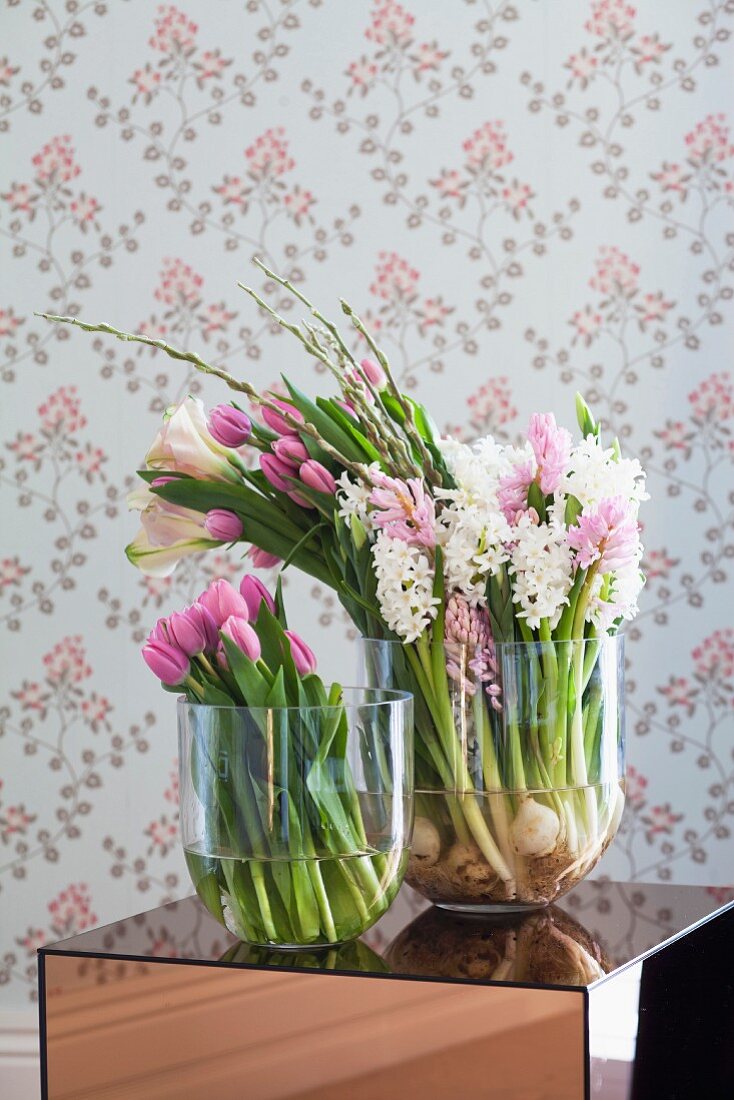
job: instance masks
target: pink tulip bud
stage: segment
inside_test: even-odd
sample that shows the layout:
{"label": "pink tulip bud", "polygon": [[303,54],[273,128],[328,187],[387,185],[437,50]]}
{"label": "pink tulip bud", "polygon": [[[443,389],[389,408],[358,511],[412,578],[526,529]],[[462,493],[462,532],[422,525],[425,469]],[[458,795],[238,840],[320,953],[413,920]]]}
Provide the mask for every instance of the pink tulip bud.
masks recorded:
{"label": "pink tulip bud", "polygon": [[[286,435],[297,435],[295,429],[288,424],[283,416],[273,409],[266,407],[262,407],[262,417],[264,421],[271,430],[282,436]],[[277,398],[270,396],[272,403],[302,424],[304,419],[301,413],[293,406]]]}
{"label": "pink tulip bud", "polygon": [[271,594],[261,580],[253,575],[245,575],[240,583],[240,592],[247,604],[250,620],[256,620],[262,603],[266,604],[271,613],[275,614],[275,602]]}
{"label": "pink tulip bud", "polygon": [[252,423],[248,415],[230,404],[221,404],[211,410],[208,422],[209,432],[216,442],[225,447],[236,449],[244,445],[250,437],[252,429]]}
{"label": "pink tulip bud", "polygon": [[196,601],[208,611],[218,629],[231,615],[247,619],[248,615],[247,604],[239,592],[227,581],[222,578],[211,583],[205,592]]}
{"label": "pink tulip bud", "polygon": [[249,622],[242,618],[235,616],[230,616],[221,626],[221,633],[225,635],[252,661],[257,661],[261,654],[260,642],[257,634]]}
{"label": "pink tulip bud", "polygon": [[291,653],[295,666],[297,672],[302,676],[315,672],[317,665],[316,659],[314,653],[297,633],[287,630],[284,633],[289,640]]}
{"label": "pink tulip bud", "polygon": [[306,461],[309,457],[307,449],[300,439],[295,436],[285,436],[275,441],[272,448],[276,456],[282,461],[297,466]]}
{"label": "pink tulip bud", "polygon": [[352,417],[356,417],[356,411],[354,407],[350,402],[343,400],[339,399],[335,399],[337,405],[342,408],[342,410]]}
{"label": "pink tulip bud", "polygon": [[361,370],[372,385],[378,390],[382,390],[386,386],[387,378],[384,369],[374,360],[370,358],[363,358],[360,363]]}
{"label": "pink tulip bud", "polygon": [[168,623],[167,619],[162,617],[158,619],[147,640],[148,641],[155,641],[168,642]]}
{"label": "pink tulip bud", "polygon": [[169,640],[174,643],[189,657],[195,656],[209,649],[215,648],[218,640],[217,628],[211,615],[206,609],[199,605],[195,604],[181,612],[175,612],[170,616],[167,627]]}
{"label": "pink tulip bud", "polygon": [[156,477],[150,484],[152,488],[156,488],[161,487],[172,482],[178,481],[180,479],[173,476],[168,476],[164,476]]}
{"label": "pink tulip bud", "polygon": [[294,491],[290,491],[286,494],[293,502],[303,509],[311,510],[315,509],[315,505],[298,493]]}
{"label": "pink tulip bud", "polygon": [[322,464],[315,460],[310,459],[301,465],[299,472],[299,476],[302,482],[309,487],[325,494],[334,495],[337,487],[333,476]]}
{"label": "pink tulip bud", "polygon": [[261,549],[253,545],[248,552],[248,556],[256,568],[267,569],[273,568],[281,563],[282,559]]}
{"label": "pink tulip bud", "polygon": [[169,686],[179,685],[188,675],[190,670],[190,663],[188,657],[176,646],[163,641],[155,640],[149,640],[142,649],[142,656],[148,666],[161,682]]}
{"label": "pink tulip bud", "polygon": [[234,512],[224,509],[212,509],[206,515],[204,526],[212,538],[223,542],[232,542],[241,537],[244,529],[242,521]]}
{"label": "pink tulip bud", "polygon": [[262,470],[270,484],[282,492],[289,492],[292,488],[292,482],[285,478],[297,478],[298,468],[290,463],[284,462],[273,454],[262,454],[259,461]]}

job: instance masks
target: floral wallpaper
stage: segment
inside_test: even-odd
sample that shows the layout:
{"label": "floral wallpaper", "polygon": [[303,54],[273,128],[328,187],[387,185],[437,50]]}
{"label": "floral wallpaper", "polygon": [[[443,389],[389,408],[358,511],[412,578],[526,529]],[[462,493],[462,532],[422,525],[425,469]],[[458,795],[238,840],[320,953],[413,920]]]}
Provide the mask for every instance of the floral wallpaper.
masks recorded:
{"label": "floral wallpaper", "polygon": [[[5,694],[0,712],[0,978],[5,1007],[24,1007],[35,995],[35,949],[41,944],[190,893],[176,841],[175,713],[141,665],[137,647],[153,620],[218,575],[236,575],[241,563],[222,554],[187,563],[164,582],[136,575],[121,553],[135,527],[123,500],[164,408],[190,391],[221,400],[222,391],[154,353],[44,324],[33,310],[72,313],[154,333],[268,385],[286,368],[314,388],[325,381],[235,287],[245,277],[276,303],[279,295],[248,263],[254,252],[297,281],[327,310],[347,296],[378,332],[404,386],[417,392],[447,429],[466,438],[489,432],[511,440],[534,410],[552,409],[570,427],[576,388],[647,469],[652,500],[644,512],[648,584],[639,617],[628,632],[628,806],[618,843],[600,871],[626,879],[705,883],[725,897],[734,851],[734,599],[734,389],[731,298],[734,291],[734,143],[730,113],[732,1],[574,0],[554,0],[472,0],[448,4],[387,0],[226,0],[159,5],[149,0],[8,0],[0,59],[0,371],[3,398],[0,473],[6,519],[0,561],[0,615]],[[349,625],[330,592],[287,574],[294,624],[314,637],[324,667],[348,678],[355,664]]]}

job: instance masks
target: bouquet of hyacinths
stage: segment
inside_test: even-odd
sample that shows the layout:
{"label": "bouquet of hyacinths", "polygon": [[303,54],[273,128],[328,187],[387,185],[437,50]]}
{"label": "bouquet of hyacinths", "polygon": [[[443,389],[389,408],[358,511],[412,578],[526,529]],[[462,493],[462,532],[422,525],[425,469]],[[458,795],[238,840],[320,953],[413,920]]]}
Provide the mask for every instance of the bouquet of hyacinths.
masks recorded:
{"label": "bouquet of hyacinths", "polygon": [[225,580],[214,581],[192,606],[158,621],[142,650],[146,663],[166,688],[183,694],[179,704],[181,830],[188,869],[201,900],[231,932],[255,945],[335,945],[360,934],[386,911],[402,881],[411,826],[410,733],[411,698],[388,692],[346,692],[336,683],[328,690],[316,673],[314,655],[301,637],[287,629],[281,599],[276,602],[257,578],[246,575],[238,592]]}
{"label": "bouquet of hyacinths", "polygon": [[582,437],[576,444],[550,414],[534,416],[521,446],[503,446],[490,436],[470,445],[440,436],[427,410],[397,387],[387,358],[351,307],[342,301],[342,311],[371,354],[356,356],[347,337],[296,288],[259,264],[269,277],[296,298],[309,315],[300,325],[282,318],[250,288],[242,287],[335,378],[339,392],[312,400],[285,377],[285,396],[259,392],[248,382],[154,338],[67,318],[51,318],[148,344],[223,380],[261,413],[250,417],[235,401],[207,412],[191,397],[170,411],[140,473],[144,485],[131,503],[141,511],[142,529],[127,553],[144,572],[170,572],[183,555],[229,542],[249,542],[255,563],[295,565],[334,589],[362,636],[367,683],[396,685],[415,694],[417,822],[408,880],[437,902],[464,905],[549,902],[595,865],[615,831],[623,806],[620,624],[634,616],[641,584],[638,508],[646,496],[640,463],[622,457],[616,440],[608,447],[581,397],[576,408]]}

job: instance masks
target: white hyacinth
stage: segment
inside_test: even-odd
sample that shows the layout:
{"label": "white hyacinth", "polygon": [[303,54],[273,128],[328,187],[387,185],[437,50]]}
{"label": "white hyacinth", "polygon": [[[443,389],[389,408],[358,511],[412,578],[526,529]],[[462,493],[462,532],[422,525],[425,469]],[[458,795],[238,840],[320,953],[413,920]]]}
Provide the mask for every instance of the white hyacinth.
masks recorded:
{"label": "white hyacinth", "polygon": [[617,569],[610,577],[610,588],[603,599],[602,590],[604,578],[597,576],[594,581],[586,614],[586,620],[591,622],[599,631],[606,631],[619,619],[630,621],[638,614],[638,599],[645,582],[644,576],[639,568],[642,555],[642,547],[640,544],[636,561],[627,566]]}
{"label": "white hyacinth", "polygon": [[650,498],[645,489],[645,473],[637,459],[617,458],[612,448],[604,448],[594,436],[588,436],[573,449],[570,461],[570,468],[561,485],[561,493],[576,497],[584,508],[598,504],[602,499],[620,496],[626,500],[632,501],[636,509],[640,502]]}
{"label": "white hyacinth", "polygon": [[[352,481],[345,470],[337,480],[337,499],[340,506],[338,514],[349,523],[352,515],[356,516],[368,532],[372,530],[372,523],[368,511],[368,503],[372,488],[371,484],[367,481]],[[370,473],[380,470],[379,464],[373,463],[369,468]]]}
{"label": "white hyacinth", "polygon": [[444,559],[444,570],[447,588],[458,589],[472,606],[486,604],[486,587],[488,577],[497,574],[504,563],[510,559],[505,544],[512,536],[511,528],[502,513],[489,507],[473,505],[468,507],[453,504],[444,510],[441,517],[443,532],[439,540],[442,544]]}
{"label": "white hyacinth", "polygon": [[565,529],[559,526],[534,523],[530,515],[523,516],[513,530],[516,542],[512,552],[508,571],[513,578],[513,602],[520,605],[517,617],[526,619],[528,626],[536,630],[542,618],[548,619],[552,628],[556,627],[567,601],[573,578],[573,554],[567,543]]}
{"label": "white hyacinth", "polygon": [[407,643],[417,640],[436,616],[439,599],[433,596],[433,567],[427,555],[421,548],[391,537],[380,530],[372,548],[374,567],[377,580],[376,593],[382,615],[388,627]]}

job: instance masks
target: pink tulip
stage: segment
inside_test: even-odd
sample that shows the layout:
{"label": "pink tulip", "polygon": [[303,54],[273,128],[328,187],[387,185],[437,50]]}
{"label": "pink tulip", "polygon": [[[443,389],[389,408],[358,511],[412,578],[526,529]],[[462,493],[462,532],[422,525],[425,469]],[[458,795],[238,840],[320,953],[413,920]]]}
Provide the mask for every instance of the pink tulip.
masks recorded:
{"label": "pink tulip", "polygon": [[212,617],[206,609],[195,604],[181,612],[175,612],[169,617],[167,629],[170,641],[174,643],[189,657],[193,657],[209,649],[214,648],[218,639],[216,625]]}
{"label": "pink tulip", "polygon": [[256,568],[267,569],[273,568],[281,563],[282,559],[261,549],[253,545],[248,552],[248,556]]}
{"label": "pink tulip", "polygon": [[161,682],[169,686],[179,685],[188,675],[190,670],[190,663],[188,657],[177,646],[154,639],[148,639],[142,650],[142,656],[148,666]]}
{"label": "pink tulip", "polygon": [[[282,436],[297,435],[296,430],[288,424],[284,417],[273,409],[266,407],[262,407],[262,417],[264,421],[271,430]],[[270,396],[271,402],[300,423],[303,423],[304,419],[301,413],[293,406],[277,398]]]}
{"label": "pink tulip", "polygon": [[314,653],[298,634],[292,631],[286,630],[284,633],[289,640],[291,653],[295,666],[297,672],[302,676],[315,672],[317,665],[316,659]]}
{"label": "pink tulip", "polygon": [[275,601],[266,587],[260,579],[251,574],[243,577],[240,583],[240,592],[247,604],[250,620],[256,620],[262,603],[266,604],[271,613],[275,614]]}
{"label": "pink tulip", "polygon": [[156,477],[150,484],[152,488],[158,488],[175,481],[180,480],[180,479],[173,476],[163,475],[165,476]]}
{"label": "pink tulip", "polygon": [[336,482],[329,470],[316,460],[310,459],[302,464],[299,471],[300,480],[308,487],[328,495],[334,495],[336,491]]}
{"label": "pink tulip", "polygon": [[309,457],[307,449],[300,439],[295,436],[285,436],[275,441],[272,448],[276,456],[282,461],[297,466],[306,461]]}
{"label": "pink tulip", "polygon": [[273,454],[262,454],[259,461],[262,470],[271,485],[282,492],[289,492],[292,488],[292,482],[285,478],[297,478],[297,467],[290,463],[284,462]]}
{"label": "pink tulip", "polygon": [[241,448],[250,438],[252,427],[252,423],[248,415],[230,404],[221,404],[212,409],[209,415],[208,425],[210,434],[220,445],[233,449]]}
{"label": "pink tulip", "polygon": [[244,599],[236,589],[227,581],[222,578],[211,583],[205,592],[196,601],[208,611],[218,628],[232,615],[246,619],[248,615],[247,605]]}
{"label": "pink tulip", "polygon": [[300,494],[294,491],[290,491],[286,494],[291,500],[301,508],[311,510],[316,506],[309,501]]}
{"label": "pink tulip", "polygon": [[154,640],[164,642],[168,642],[168,622],[166,618],[161,617],[157,621],[147,640],[150,641]]}
{"label": "pink tulip", "polygon": [[241,537],[244,529],[242,521],[234,512],[224,509],[211,509],[206,515],[204,525],[209,535],[214,539],[224,542],[233,542]]}
{"label": "pink tulip", "polygon": [[374,360],[370,358],[363,358],[360,363],[361,370],[370,383],[378,390],[382,390],[386,386],[387,378],[384,369]]}
{"label": "pink tulip", "polygon": [[252,661],[257,661],[261,654],[261,648],[258,636],[254,629],[246,619],[233,615],[226,619],[221,628],[221,633],[225,635]]}

